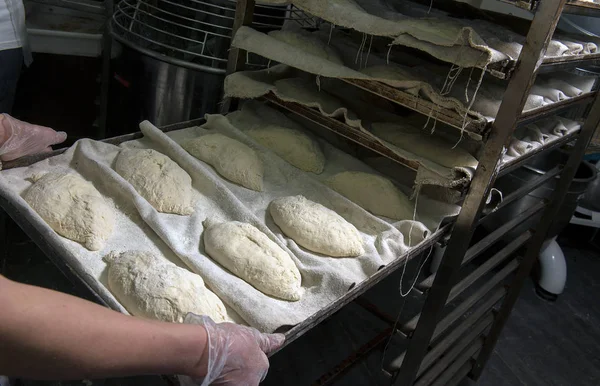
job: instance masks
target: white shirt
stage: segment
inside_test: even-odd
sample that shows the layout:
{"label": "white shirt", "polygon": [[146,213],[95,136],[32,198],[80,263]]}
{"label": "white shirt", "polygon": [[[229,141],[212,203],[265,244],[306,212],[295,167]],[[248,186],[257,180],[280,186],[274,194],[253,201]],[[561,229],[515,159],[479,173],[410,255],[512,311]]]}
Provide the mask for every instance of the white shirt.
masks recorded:
{"label": "white shirt", "polygon": [[27,41],[27,31],[25,21],[25,12],[22,0],[0,0],[0,51],[22,47],[24,56],[25,64],[29,65],[31,61],[31,55]]}

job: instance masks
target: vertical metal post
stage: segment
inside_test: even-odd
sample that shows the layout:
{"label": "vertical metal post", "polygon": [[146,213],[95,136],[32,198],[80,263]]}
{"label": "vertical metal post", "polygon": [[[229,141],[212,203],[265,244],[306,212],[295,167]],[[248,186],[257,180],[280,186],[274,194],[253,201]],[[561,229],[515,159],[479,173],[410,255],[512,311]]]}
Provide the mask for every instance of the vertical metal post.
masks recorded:
{"label": "vertical metal post", "polygon": [[455,284],[462,260],[467,250],[486,198],[495,181],[498,165],[504,146],[508,144],[521,114],[538,69],[543,59],[566,0],[542,1],[532,22],[523,48],[512,77],[508,85],[488,140],[485,145],[469,191],[455,225],[449,242],[432,287],[423,307],[420,320],[413,334],[400,369],[397,374],[395,384],[402,386],[412,385],[415,379],[420,365],[426,353],[435,329],[453,285]]}
{"label": "vertical metal post", "polygon": [[110,86],[110,69],[112,50],[113,40],[110,31],[110,21],[112,17],[114,9],[114,5],[113,0],[104,0],[105,8],[106,24],[104,27],[102,42],[102,57],[101,80],[100,109],[100,114],[98,131],[96,134],[96,139],[101,139],[106,138],[107,134],[108,105]]}
{"label": "vertical metal post", "polygon": [[[239,28],[243,26],[251,26],[252,24],[255,5],[255,0],[237,0],[235,17],[231,35],[232,41]],[[247,52],[238,48],[230,47],[226,75],[239,71],[245,67],[246,57]],[[220,111],[225,114],[235,107],[235,102],[230,98],[224,98]]]}
{"label": "vertical metal post", "polygon": [[481,374],[485,364],[489,358],[523,286],[538,256],[543,243],[555,217],[558,213],[583,156],[592,136],[600,124],[600,94],[597,94],[575,146],[571,153],[560,177],[560,183],[554,192],[550,202],[541,219],[533,237],[529,244],[524,258],[511,284],[506,297],[501,306],[494,322],[485,340],[484,345],[477,359],[470,376],[477,379]]}

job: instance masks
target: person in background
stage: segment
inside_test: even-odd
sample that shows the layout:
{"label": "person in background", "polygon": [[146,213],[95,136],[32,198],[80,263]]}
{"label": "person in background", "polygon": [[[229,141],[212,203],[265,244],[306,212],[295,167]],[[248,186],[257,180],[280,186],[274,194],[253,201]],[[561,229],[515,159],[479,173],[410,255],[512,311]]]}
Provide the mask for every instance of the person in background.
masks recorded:
{"label": "person in background", "polygon": [[[183,385],[207,385],[256,386],[265,378],[269,365],[266,355],[280,347],[285,340],[282,334],[263,334],[252,328],[231,323],[217,324],[208,317],[188,314],[183,324],[161,322],[128,316],[76,297],[50,290],[14,282],[0,275],[0,375],[37,380],[72,380],[155,374],[180,374]],[[64,142],[68,134],[53,129],[24,122],[10,116],[22,65],[31,63],[31,56],[27,48],[24,9],[21,0],[0,0],[0,161],[9,161],[31,154],[52,151],[51,146]],[[0,386],[7,383],[6,377],[0,377]]]}

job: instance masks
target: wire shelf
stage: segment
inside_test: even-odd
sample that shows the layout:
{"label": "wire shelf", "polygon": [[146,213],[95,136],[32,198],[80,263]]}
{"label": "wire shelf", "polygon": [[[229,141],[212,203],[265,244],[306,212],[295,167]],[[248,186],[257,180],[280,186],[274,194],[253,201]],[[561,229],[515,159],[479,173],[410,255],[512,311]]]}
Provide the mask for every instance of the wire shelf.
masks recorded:
{"label": "wire shelf", "polygon": [[[182,62],[219,69],[225,69],[231,40],[232,27],[234,22],[236,2],[232,0],[122,0],[117,6],[111,20],[111,32],[118,40],[127,42],[141,51],[148,51],[174,59],[178,62]],[[319,20],[290,5],[286,6],[273,6],[257,4],[253,27],[265,32],[281,28],[285,22],[292,21],[304,28],[316,28]],[[253,65],[262,66],[267,64],[253,61]]]}

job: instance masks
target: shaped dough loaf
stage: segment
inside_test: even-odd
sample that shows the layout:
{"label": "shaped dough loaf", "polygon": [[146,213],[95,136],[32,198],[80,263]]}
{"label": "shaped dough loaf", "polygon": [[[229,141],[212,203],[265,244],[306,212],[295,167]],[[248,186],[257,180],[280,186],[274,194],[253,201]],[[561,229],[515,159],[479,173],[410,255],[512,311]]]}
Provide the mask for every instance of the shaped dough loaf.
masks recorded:
{"label": "shaped dough loaf", "polygon": [[344,65],[343,61],[340,56],[332,47],[327,45],[317,37],[306,33],[280,30],[279,30],[269,32],[269,36],[288,44],[305,52],[306,53],[328,60],[339,65]]}
{"label": "shaped dough loaf", "polygon": [[134,315],[170,322],[182,322],[188,312],[210,316],[216,323],[230,321],[224,304],[215,294],[206,288],[203,279],[198,275],[177,266],[164,258],[149,252],[141,251],[127,251],[122,253],[112,252],[104,258],[108,266],[108,285],[111,291],[129,312]]}
{"label": "shaped dough loaf", "polygon": [[453,148],[453,144],[441,138],[431,135],[424,134],[419,129],[412,126],[387,123],[372,123],[372,131],[374,135],[392,144],[423,158],[427,159],[448,168],[463,167],[477,168],[478,160],[465,150],[457,147]]}
{"label": "shaped dough loaf", "polygon": [[222,223],[218,223],[209,220],[205,221],[204,242],[206,251],[209,256],[234,274],[247,282],[265,294],[286,300],[296,301],[302,297],[301,278],[300,273],[291,257],[265,234],[255,227],[249,224],[235,221]]}
{"label": "shaped dough loaf", "polygon": [[388,179],[374,174],[361,172],[354,172],[348,171],[339,173],[330,178],[327,183],[330,187],[346,197],[358,205],[376,215],[384,216],[392,219],[401,220],[412,219],[414,206],[411,203],[406,195],[402,192]]}
{"label": "shaped dough loaf", "polygon": [[290,164],[302,170],[318,174],[322,172],[325,164],[325,158],[317,142],[301,131],[274,125],[267,125],[263,127],[250,130],[245,132],[251,137],[264,146],[270,149]]}
{"label": "shaped dough loaf", "polygon": [[77,175],[68,173],[48,173],[42,176],[34,176],[35,183],[24,193],[23,198],[44,220],[54,230],[62,236],[81,243],[88,249],[94,251],[102,249],[106,240],[110,237],[114,227],[115,220],[113,210],[92,184]]}
{"label": "shaped dough loaf", "polygon": [[115,170],[135,188],[137,192],[149,202],[157,211],[165,213],[173,213],[183,215],[190,215],[194,210],[192,203],[192,181],[190,176],[176,163],[166,156],[154,150],[125,149],[120,152],[116,161]]}
{"label": "shaped dough loaf", "polygon": [[263,191],[263,176],[264,172],[263,163],[254,150],[242,143],[238,141],[221,134],[216,133],[204,135],[198,138],[192,139],[185,142],[180,145],[193,156],[213,166],[220,175],[235,183],[256,191]]}
{"label": "shaped dough loaf", "polygon": [[325,255],[336,257],[350,257],[364,254],[362,237],[356,228],[335,212],[302,196],[298,195],[276,199],[271,202],[269,209],[274,221],[286,235],[305,248]]}

